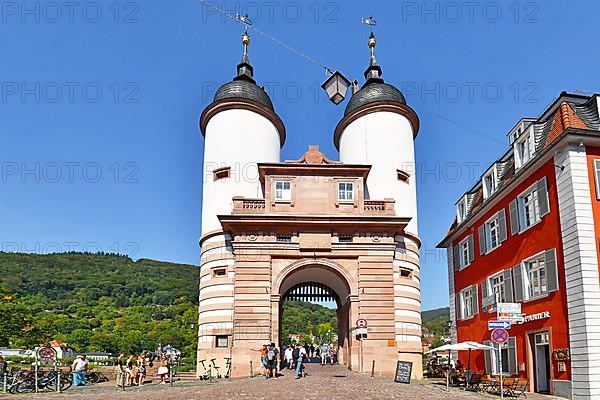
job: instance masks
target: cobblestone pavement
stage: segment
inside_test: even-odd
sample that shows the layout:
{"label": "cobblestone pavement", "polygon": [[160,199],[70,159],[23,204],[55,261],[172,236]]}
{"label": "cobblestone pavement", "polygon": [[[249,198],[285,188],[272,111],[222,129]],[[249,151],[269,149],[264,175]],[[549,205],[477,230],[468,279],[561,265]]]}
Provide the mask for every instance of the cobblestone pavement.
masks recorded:
{"label": "cobblestone pavement", "polygon": [[188,400],[237,400],[241,399],[256,400],[260,399],[341,400],[377,400],[400,399],[420,400],[435,399],[477,399],[484,400],[490,397],[453,388],[447,393],[444,386],[430,383],[418,382],[409,385],[396,383],[392,379],[380,377],[373,378],[348,371],[344,366],[321,366],[317,364],[307,364],[306,369],[308,374],[305,378],[294,380],[292,371],[285,370],[280,378],[266,380],[262,377],[218,381],[211,384],[195,381],[186,381],[176,382],[175,386],[151,384],[140,387],[129,388],[123,392],[111,385],[73,388],[62,394],[51,393],[34,395],[10,396],[5,398],[26,399],[55,399],[84,400],[103,399],[128,400],[133,399]]}

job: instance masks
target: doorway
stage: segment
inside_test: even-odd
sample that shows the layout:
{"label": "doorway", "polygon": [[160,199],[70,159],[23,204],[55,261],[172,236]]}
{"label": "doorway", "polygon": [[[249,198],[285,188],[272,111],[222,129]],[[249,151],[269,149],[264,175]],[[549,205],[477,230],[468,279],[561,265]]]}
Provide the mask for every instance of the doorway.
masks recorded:
{"label": "doorway", "polygon": [[540,393],[550,393],[550,348],[549,333],[547,332],[541,332],[530,335],[530,342],[532,346],[533,364],[535,376],[535,392]]}

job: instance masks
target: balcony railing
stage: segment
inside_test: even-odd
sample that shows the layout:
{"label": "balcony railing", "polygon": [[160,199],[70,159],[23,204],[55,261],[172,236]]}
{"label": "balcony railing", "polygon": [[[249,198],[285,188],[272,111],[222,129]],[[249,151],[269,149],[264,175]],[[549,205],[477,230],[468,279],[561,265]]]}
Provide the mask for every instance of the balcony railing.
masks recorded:
{"label": "balcony railing", "polygon": [[364,200],[364,210],[365,214],[378,215],[394,215],[394,207],[395,201],[392,199],[385,199],[383,200]]}
{"label": "balcony railing", "polygon": [[265,212],[265,199],[254,199],[239,197],[233,197],[233,214],[246,213],[256,213],[261,214]]}
{"label": "balcony railing", "polygon": [[[264,214],[266,211],[266,206],[265,199],[261,199],[238,197],[233,197],[233,214]],[[395,212],[394,207],[395,201],[392,199],[385,199],[383,200],[364,200],[363,213],[369,215],[394,215]],[[277,206],[269,212],[277,213],[278,211]],[[332,211],[332,213],[337,213],[336,211]]]}

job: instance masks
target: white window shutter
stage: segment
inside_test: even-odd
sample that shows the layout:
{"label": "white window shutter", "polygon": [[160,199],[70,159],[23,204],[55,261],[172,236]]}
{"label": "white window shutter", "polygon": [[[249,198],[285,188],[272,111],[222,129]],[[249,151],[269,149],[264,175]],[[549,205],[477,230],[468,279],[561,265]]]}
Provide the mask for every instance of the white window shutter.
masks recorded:
{"label": "white window shutter", "polygon": [[594,171],[596,190],[596,198],[600,200],[600,159],[596,159],[593,164],[594,166]]}
{"label": "white window shutter", "polygon": [[461,294],[460,292],[456,294],[455,305],[456,317],[457,321],[459,321],[463,320],[463,316],[462,309],[463,311],[462,302],[462,292]]}

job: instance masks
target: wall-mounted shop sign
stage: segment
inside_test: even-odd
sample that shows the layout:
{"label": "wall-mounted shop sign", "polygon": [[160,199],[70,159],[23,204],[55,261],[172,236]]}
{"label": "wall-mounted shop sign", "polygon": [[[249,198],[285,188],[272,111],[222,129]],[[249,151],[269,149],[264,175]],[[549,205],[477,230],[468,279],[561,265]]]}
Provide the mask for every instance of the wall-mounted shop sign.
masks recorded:
{"label": "wall-mounted shop sign", "polygon": [[520,324],[539,320],[543,319],[547,319],[551,317],[550,311],[543,311],[545,312],[541,312],[533,314],[527,315],[523,315],[523,321],[521,322],[516,322]]}

